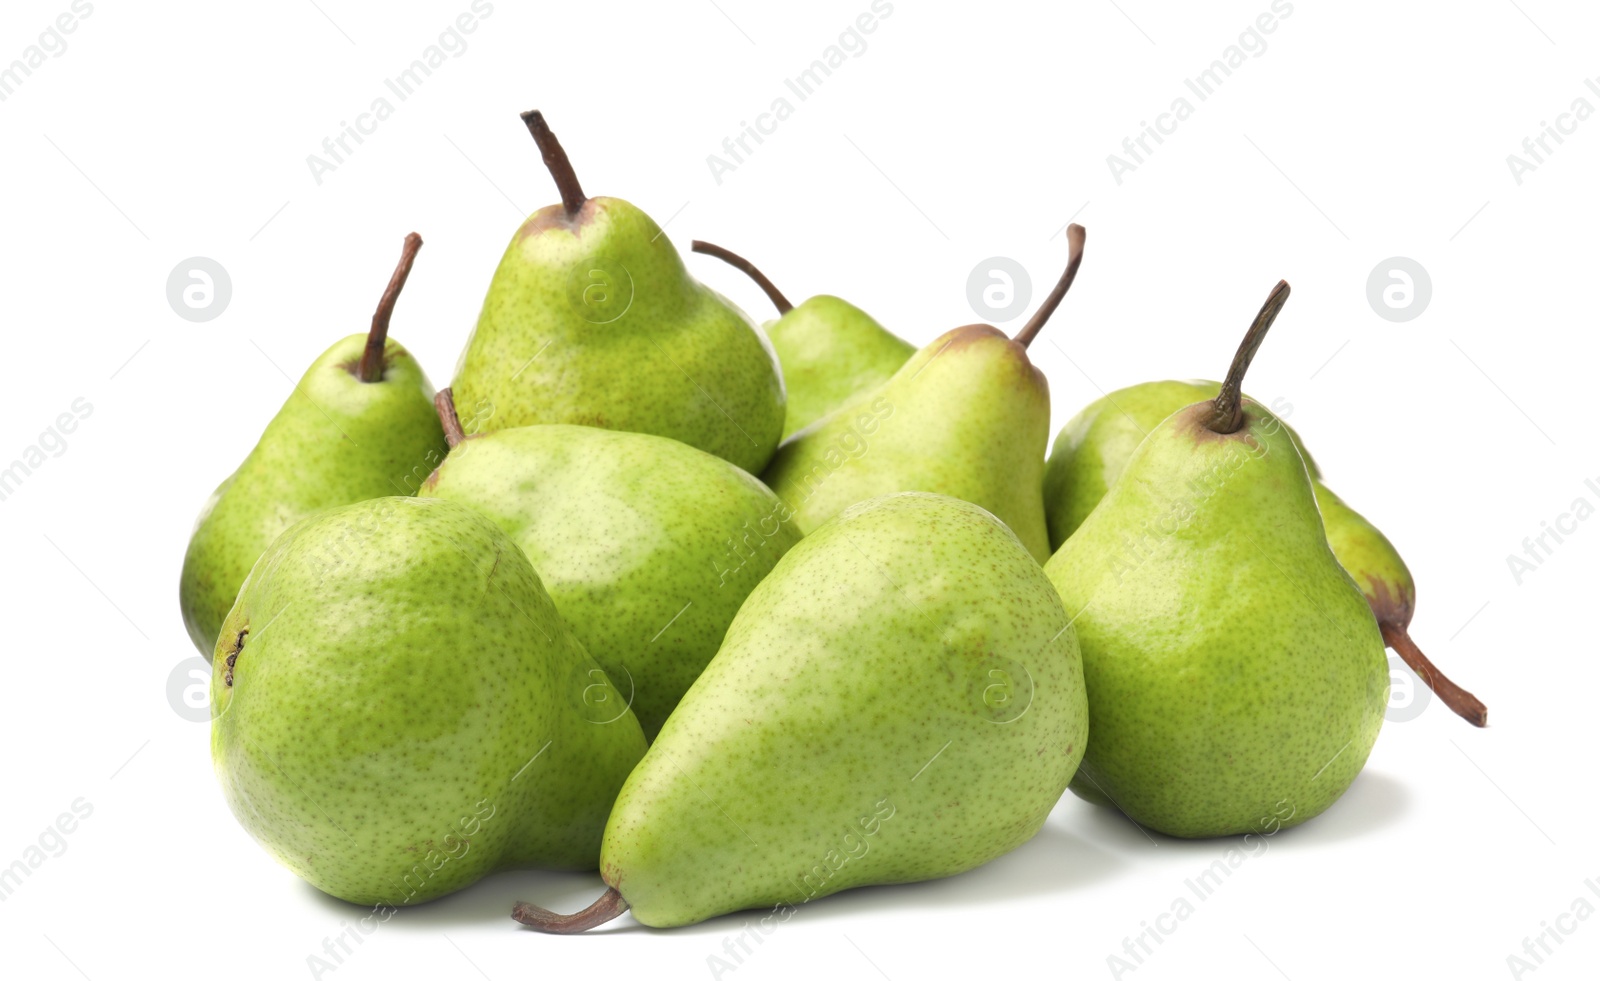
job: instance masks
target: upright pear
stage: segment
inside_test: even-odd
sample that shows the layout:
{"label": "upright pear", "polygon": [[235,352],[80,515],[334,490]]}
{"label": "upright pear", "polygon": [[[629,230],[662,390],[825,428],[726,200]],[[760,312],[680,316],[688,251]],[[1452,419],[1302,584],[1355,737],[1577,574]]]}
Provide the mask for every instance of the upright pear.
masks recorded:
{"label": "upright pear", "polygon": [[796,307],[754,264],[741,256],[712,243],[696,240],[691,244],[694,252],[715,256],[747,274],[768,295],[781,316],[762,326],[779,359],[788,398],[783,440],[862,393],[878,387],[904,365],[916,348],[888,331],[866,313],[843,299],[828,295],[811,296]]}
{"label": "upright pear", "polygon": [[800,536],[785,505],[755,477],[715,456],[663,437],[566,425],[516,427],[462,438],[447,391],[438,397],[448,439],[453,441],[449,457],[425,482],[419,496],[450,499],[484,513],[522,547],[571,630],[630,700],[647,737],[652,737],[716,651],[744,599]]}
{"label": "upright pear", "polygon": [[[1074,533],[1115,482],[1138,445],[1166,416],[1191,403],[1215,397],[1221,386],[1214,381],[1156,381],[1121,389],[1092,402],[1062,428],[1054,444],[1045,475],[1045,506],[1052,548],[1057,548]],[[1384,534],[1325,485],[1318,468],[1294,429],[1282,424],[1306,463],[1330,548],[1366,597],[1386,642],[1453,711],[1478,727],[1487,725],[1487,709],[1481,701],[1443,674],[1413,641],[1408,632],[1415,605],[1415,580],[1396,548]]]}
{"label": "upright pear", "polygon": [[312,885],[334,897],[366,905],[396,907],[442,896],[502,867],[594,869],[609,805],[646,746],[641,731],[615,688],[562,621],[523,552],[488,519],[455,502],[389,497],[326,510],[291,527],[261,556],[227,618],[212,664],[212,759],[225,796],[239,822],[266,850]]}
{"label": "upright pear", "polygon": [[380,496],[413,494],[448,450],[432,402],[433,390],[419,365],[399,343],[387,339],[391,315],[423,240],[414,232],[406,238],[401,259],[379,303],[368,334],[354,334],[335,343],[312,364],[242,464],[216,490],[201,511],[187,547],[180,579],[180,607],[191,641],[209,659],[223,621],[254,562],[280,533],[302,518],[326,508]]}
{"label": "upright pear", "polygon": [[518,921],[552,933],[582,931],[631,907],[637,921],[655,927],[684,925],[739,909],[770,909],[773,920],[787,919],[802,904],[849,887],[940,878],[974,868],[1029,840],[1043,824],[1084,754],[1088,721],[1076,640],[1062,605],[1035,561],[1002,523],[976,505],[936,495],[906,492],[850,507],[792,548],[745,602],[716,657],[692,687],[621,791],[607,826],[600,870],[610,889],[592,908],[565,917],[525,902],[513,912]]}
{"label": "upright pear", "polygon": [[1272,832],[1316,817],[1345,791],[1363,766],[1382,724],[1389,679],[1382,639],[1365,601],[1328,546],[1305,464],[1282,423],[1239,393],[1245,369],[1289,291],[1281,282],[1252,326],[1216,399],[1181,408],[1157,424],[1139,444],[1106,496],[1045,566],[1079,634],[1092,723],[1089,749],[1071,789],[1092,802],[1115,805],[1139,824],[1183,838]]}
{"label": "upright pear", "polygon": [[1065,295],[1081,262],[1085,230],[1074,224],[1067,231],[1072,255],[1057,286],[1014,340],[990,325],[968,325],[948,332],[917,352],[884,384],[860,394],[784,443],[762,477],[794,511],[801,531],[807,533],[855,502],[890,493],[915,490],[948,495],[981,505],[1007,524],[1041,564],[1050,554],[1041,489],[1049,420],[1048,383],[1027,357],[1027,347]]}
{"label": "upright pear", "polygon": [[675,438],[757,474],[770,458],[782,432],[785,408],[783,383],[772,347],[745,314],[723,297],[691,278],[665,232],[639,208],[618,198],[585,196],[565,152],[538,112],[522,114],[561,193],[562,203],[535,211],[514,234],[491,281],[477,325],[462,355],[451,387],[467,433],[535,424],[578,424]]}

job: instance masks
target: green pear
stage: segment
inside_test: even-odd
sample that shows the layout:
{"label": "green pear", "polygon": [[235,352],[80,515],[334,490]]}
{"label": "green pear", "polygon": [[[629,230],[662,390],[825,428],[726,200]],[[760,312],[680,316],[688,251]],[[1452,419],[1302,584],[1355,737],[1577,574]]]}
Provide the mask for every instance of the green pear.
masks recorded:
{"label": "green pear", "polygon": [[858,307],[831,295],[817,295],[795,307],[757,267],[741,256],[712,243],[696,240],[691,244],[694,252],[715,256],[747,274],[763,289],[780,314],[778,319],[762,325],[777,354],[787,394],[787,410],[782,436],[785,440],[823,416],[888,380],[917,349],[888,331]]}
{"label": "green pear", "polygon": [[1041,564],[1050,554],[1041,487],[1050,419],[1047,378],[1028,360],[1027,347],[1065,295],[1081,261],[1085,233],[1080,225],[1070,226],[1071,257],[1060,282],[1014,340],[988,324],[969,325],[947,332],[914,354],[890,379],[828,414],[784,443],[762,477],[794,511],[800,531],[808,533],[855,502],[895,492],[920,491],[953,496],[982,506],[1007,524]]}
{"label": "green pear", "polygon": [[467,433],[546,423],[578,424],[671,437],[721,457],[757,474],[772,455],[783,429],[785,395],[776,357],[768,341],[740,309],[689,276],[679,254],[658,225],[636,206],[615,197],[586,198],[565,154],[538,112],[523,115],[561,192],[563,202],[534,212],[514,234],[490,283],[478,321],[457,366],[452,388]]}
{"label": "green pear", "polygon": [[[720,458],[663,437],[578,426],[544,425],[499,430],[456,441],[446,461],[425,481],[419,496],[449,499],[472,507],[496,522],[527,553],[556,607],[583,645],[625,693],[633,692],[631,706],[651,739],[714,654],[745,597],[800,537],[785,506],[756,478]],[[440,394],[447,435],[457,430],[446,395]]]}
{"label": "green pear", "polygon": [[278,535],[298,520],[326,508],[381,496],[413,493],[448,450],[432,403],[433,389],[415,359],[397,342],[387,340],[390,317],[423,240],[412,232],[367,334],[351,335],[334,344],[312,364],[245,460],[214,492],[201,511],[187,547],[180,579],[180,607],[191,641],[209,659],[223,621],[257,558]]}
{"label": "green pear", "polygon": [[[1217,396],[1221,385],[1213,381],[1156,381],[1120,389],[1093,402],[1067,423],[1058,434],[1045,472],[1044,498],[1052,548],[1057,548],[1073,534],[1109,490],[1146,434],[1172,413],[1187,405]],[[1385,641],[1453,711],[1478,727],[1487,725],[1487,710],[1482,702],[1442,673],[1413,641],[1408,632],[1415,605],[1415,580],[1396,548],[1384,534],[1329,489],[1295,429],[1282,424],[1306,463],[1329,543],[1336,558],[1361,589],[1377,619]]]}
{"label": "green pear", "polygon": [[642,732],[615,689],[564,624],[523,552],[488,519],[455,502],[390,496],[323,511],[291,527],[263,553],[230,612],[214,655],[212,755],[225,797],[240,823],[271,854],[314,887],[348,902],[395,907],[436,898],[503,868],[594,869],[604,824],[616,792],[645,749]]}
{"label": "green pear", "polygon": [[854,505],[794,546],[746,600],[717,655],[672,715],[616,800],[603,843],[601,873],[610,889],[593,907],[569,916],[518,903],[515,918],[549,933],[582,931],[631,907],[637,921],[655,927],[684,925],[740,909],[771,908],[773,918],[786,919],[803,903],[851,887],[947,877],[983,864],[1030,839],[1045,821],[1084,754],[1088,720],[1077,642],[1061,603],[1035,561],[1001,522],[973,504],[935,495],[906,492]]}
{"label": "green pear", "polygon": [[1252,326],[1216,399],[1181,408],[1157,424],[1139,444],[1104,499],[1044,567],[1059,591],[1079,636],[1092,720],[1090,746],[1072,786],[1083,798],[1116,806],[1137,823],[1182,838],[1268,832],[1304,822],[1328,808],[1355,779],[1376,740],[1386,706],[1389,674],[1380,634],[1365,601],[1328,546],[1305,464],[1282,423],[1239,393],[1245,369],[1289,291],[1281,282]]}

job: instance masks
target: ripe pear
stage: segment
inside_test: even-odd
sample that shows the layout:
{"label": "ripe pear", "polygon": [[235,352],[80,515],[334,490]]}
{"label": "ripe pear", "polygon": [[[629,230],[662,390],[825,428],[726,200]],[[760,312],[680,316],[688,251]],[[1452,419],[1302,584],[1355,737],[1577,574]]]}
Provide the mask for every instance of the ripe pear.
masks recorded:
{"label": "ripe pear", "polygon": [[396,907],[437,898],[502,868],[595,868],[604,823],[617,790],[646,747],[632,712],[615,713],[623,698],[566,627],[522,551],[488,519],[453,501],[388,497],[323,511],[291,527],[261,556],[228,616],[212,664],[212,756],[225,796],[239,822],[277,859],[318,889],[349,902]]}
{"label": "ripe pear", "polygon": [[[1215,397],[1221,386],[1215,381],[1156,381],[1123,388],[1091,403],[1061,429],[1054,444],[1045,475],[1045,506],[1052,548],[1057,548],[1075,532],[1115,482],[1144,436],[1173,412],[1191,403]],[[1381,531],[1328,488],[1297,433],[1285,423],[1283,427],[1302,455],[1308,470],[1330,548],[1367,598],[1385,640],[1451,710],[1478,727],[1487,725],[1487,709],[1481,701],[1447,677],[1431,662],[1410,637],[1409,628],[1415,605],[1415,580],[1396,548]]]}
{"label": "ripe pear", "polygon": [[762,325],[777,354],[787,394],[787,410],[782,436],[784,440],[863,392],[874,389],[890,378],[917,349],[888,331],[866,313],[845,300],[829,295],[812,296],[795,307],[757,267],[741,256],[711,243],[697,240],[692,243],[692,251],[715,256],[744,272],[762,288],[779,312],[779,319]]}
{"label": "ripe pear", "polygon": [[906,492],[857,504],[801,541],[754,590],[729,629],[722,648],[682,701],[625,785],[607,825],[600,872],[610,889],[593,907],[565,917],[524,902],[513,913],[520,922],[548,932],[577,932],[631,908],[638,922],[657,927],[684,925],[735,910],[770,907],[781,920],[806,901],[857,886],[946,877],[976,867],[1026,842],[1040,828],[1082,758],[1089,723],[1077,645],[1063,606],[1035,561],[1001,522],[976,505],[937,495]]}
{"label": "ripe pear", "polygon": [[491,281],[477,324],[462,354],[452,386],[465,429],[470,433],[544,423],[578,424],[675,438],[757,474],[772,455],[784,426],[785,394],[775,354],[767,340],[740,309],[689,276],[677,251],[655,222],[636,206],[615,197],[586,198],[565,153],[538,111],[522,114],[562,195],[562,203],[535,211],[515,233]]}
{"label": "ripe pear", "polygon": [[1104,499],[1045,566],[1079,634],[1092,722],[1090,745],[1072,789],[1092,802],[1113,804],[1138,823],[1181,838],[1229,835],[1296,825],[1324,811],[1346,790],[1364,764],[1382,724],[1389,678],[1382,638],[1364,599],[1328,546],[1305,464],[1282,423],[1239,393],[1245,369],[1289,291],[1281,282],[1253,324],[1216,399],[1181,408],[1156,425],[1140,443]]}
{"label": "ripe pear", "polygon": [[[725,632],[749,592],[800,537],[785,506],[758,479],[718,457],[663,437],[578,426],[545,425],[513,428],[457,439],[444,463],[426,481],[418,496],[450,499],[484,513],[523,548],[564,619],[587,650],[628,697],[648,739],[652,737],[719,647]],[[457,428],[448,395],[439,398],[448,439]]]}
{"label": "ripe pear", "polygon": [[853,503],[890,493],[916,491],[949,495],[978,504],[1006,523],[1041,564],[1050,554],[1041,489],[1049,420],[1049,399],[1047,378],[1028,359],[1027,348],[1069,288],[1083,256],[1084,229],[1074,224],[1068,230],[1071,253],[1066,270],[1052,293],[1014,340],[988,324],[968,325],[948,332],[917,352],[886,383],[860,394],[784,443],[762,477],[793,510],[802,533],[808,533]]}
{"label": "ripe pear", "polygon": [[402,257],[378,306],[368,333],[351,335],[334,344],[312,364],[245,460],[214,492],[201,511],[187,547],[180,579],[180,607],[191,640],[204,656],[210,658],[223,622],[255,560],[280,533],[302,518],[326,508],[380,496],[413,494],[448,450],[432,404],[433,390],[417,361],[398,343],[387,339],[391,314],[423,240],[413,232],[405,241]]}

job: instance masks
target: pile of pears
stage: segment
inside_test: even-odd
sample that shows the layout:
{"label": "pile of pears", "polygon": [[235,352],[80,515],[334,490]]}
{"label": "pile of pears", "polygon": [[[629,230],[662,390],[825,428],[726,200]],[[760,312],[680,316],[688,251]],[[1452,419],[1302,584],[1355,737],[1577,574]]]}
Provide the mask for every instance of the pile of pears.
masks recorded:
{"label": "pile of pears", "polygon": [[606,890],[589,908],[566,914],[519,902],[514,919],[545,933],[581,932],[626,912],[648,927],[681,926],[742,909],[792,910],[843,888],[950,877],[1028,842],[1067,790],[1157,832],[1194,839],[1302,823],[1330,808],[1362,770],[1389,706],[1389,646],[1460,716],[1485,726],[1485,706],[1442,674],[1409,637],[1416,585],[1393,543],[1329,489],[1297,433],[1242,391],[1244,374],[1290,293],[1280,281],[1249,325],[1222,382],[1154,381],[1101,396],[1049,440],[1049,387],[1027,351],[1072,286],[1084,254],[1085,230],[1069,226],[1066,271],[1015,337],[987,324],[960,325],[917,350],[854,305],[828,295],[793,304],[750,261],[715,244],[692,246],[751,275],[779,313],[763,326],[693,276],[658,224],[627,200],[586,196],[565,151],[537,111],[522,116],[561,195],[513,233],[449,387],[438,391],[388,329],[422,242],[410,234],[367,332],[345,336],[314,361],[252,451],[206,502],[184,555],[179,602],[189,635],[212,663],[213,767],[234,815],[266,850],[317,889],[349,902],[396,908],[444,896],[501,869],[599,870]]}

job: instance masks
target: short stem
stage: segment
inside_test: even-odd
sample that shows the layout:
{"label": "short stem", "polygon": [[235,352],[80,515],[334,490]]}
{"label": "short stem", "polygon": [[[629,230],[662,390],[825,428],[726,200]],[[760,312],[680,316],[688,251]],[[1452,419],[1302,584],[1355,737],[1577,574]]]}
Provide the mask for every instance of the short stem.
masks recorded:
{"label": "short stem", "polygon": [[1236,432],[1243,424],[1242,397],[1242,385],[1245,374],[1256,352],[1289,296],[1291,286],[1281,279],[1269,295],[1237,350],[1219,394],[1213,401],[1213,411],[1204,424],[1213,432],[1224,435]]}
{"label": "short stem", "polygon": [[794,306],[763,273],[751,262],[738,254],[709,242],[694,240],[691,247],[694,252],[713,256],[742,271],[762,289],[777,309],[780,315],[787,314]]}
{"label": "short stem", "polygon": [[422,242],[421,236],[414,232],[406,236],[401,257],[375,312],[364,349],[357,367],[356,377],[364,383],[378,382],[382,377],[384,355],[387,335],[394,306],[406,282]]}
{"label": "short stem", "polygon": [[1439,671],[1410,638],[1406,628],[1380,622],[1380,629],[1386,645],[1394,649],[1431,690],[1455,713],[1477,727],[1487,727],[1487,707],[1473,695],[1460,687]]}
{"label": "short stem", "polygon": [[564,150],[539,111],[531,110],[520,115],[538,145],[545,165],[557,184],[565,210],[569,217],[575,217],[587,199],[583,192],[572,166]]}
{"label": "short stem", "polygon": [[453,400],[453,390],[447,387],[436,392],[434,402],[448,446],[452,449],[464,440],[464,433]]}
{"label": "short stem", "polygon": [[1013,339],[1025,349],[1043,328],[1072,285],[1082,260],[1086,237],[1086,231],[1083,226],[1075,223],[1068,226],[1066,232],[1069,245],[1069,258],[1066,268],[1049,295]]}
{"label": "short stem", "polygon": [[512,916],[518,922],[545,933],[564,934],[581,933],[612,919],[628,909],[628,903],[615,888],[610,888],[594,903],[585,909],[572,914],[558,914],[530,903],[519,902],[514,905]]}

